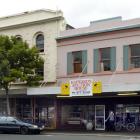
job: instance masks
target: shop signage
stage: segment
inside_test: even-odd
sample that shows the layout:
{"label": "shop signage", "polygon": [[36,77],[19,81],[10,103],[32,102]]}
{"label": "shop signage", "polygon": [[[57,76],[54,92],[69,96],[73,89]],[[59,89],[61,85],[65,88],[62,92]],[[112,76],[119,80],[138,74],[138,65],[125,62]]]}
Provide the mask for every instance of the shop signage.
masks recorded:
{"label": "shop signage", "polygon": [[102,82],[98,81],[99,82],[93,82],[92,90],[93,94],[101,94],[102,92]]}
{"label": "shop signage", "polygon": [[70,84],[68,83],[62,83],[61,86],[61,95],[64,96],[66,95],[67,96],[71,95],[70,94]]}
{"label": "shop signage", "polygon": [[126,107],[126,113],[139,113],[139,107]]}
{"label": "shop signage", "polygon": [[93,80],[91,79],[77,79],[75,80],[70,80],[70,96],[92,96],[93,94],[92,95],[92,90]]}

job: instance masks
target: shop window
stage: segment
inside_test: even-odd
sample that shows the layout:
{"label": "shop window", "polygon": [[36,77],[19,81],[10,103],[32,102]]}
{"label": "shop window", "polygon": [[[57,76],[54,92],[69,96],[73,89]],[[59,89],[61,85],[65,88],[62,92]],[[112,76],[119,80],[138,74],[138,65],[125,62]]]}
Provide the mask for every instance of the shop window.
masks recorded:
{"label": "shop window", "polygon": [[33,120],[33,116],[32,107],[31,100],[29,99],[17,99],[16,102],[16,116],[22,120],[26,121],[27,122],[32,122]]}
{"label": "shop window", "polygon": [[42,124],[46,127],[51,128],[55,128],[55,116],[54,118],[55,114],[54,116],[55,113],[54,100],[46,98],[38,98],[36,99],[35,112],[35,123],[40,124]]}
{"label": "shop window", "polygon": [[6,104],[6,99],[2,99],[1,97],[0,102],[0,117],[2,115],[6,115],[6,109],[7,111]]}
{"label": "shop window", "polygon": [[100,62],[99,60],[100,64],[100,70],[103,71],[110,71],[111,69],[111,57],[110,52],[111,54],[110,49],[111,48],[103,48],[99,50],[100,54]]}
{"label": "shop window", "polygon": [[61,117],[62,115],[61,120],[61,124],[64,125],[76,125],[74,126],[82,124],[84,125],[87,122],[93,122],[94,125],[94,121],[95,117],[94,119],[95,114],[94,107],[93,105],[64,105],[62,108]]}
{"label": "shop window", "polygon": [[140,68],[140,44],[135,44],[137,45],[130,45],[130,68]]}
{"label": "shop window", "polygon": [[40,52],[44,52],[44,35],[40,34],[38,36],[37,34],[36,41],[36,46]]}

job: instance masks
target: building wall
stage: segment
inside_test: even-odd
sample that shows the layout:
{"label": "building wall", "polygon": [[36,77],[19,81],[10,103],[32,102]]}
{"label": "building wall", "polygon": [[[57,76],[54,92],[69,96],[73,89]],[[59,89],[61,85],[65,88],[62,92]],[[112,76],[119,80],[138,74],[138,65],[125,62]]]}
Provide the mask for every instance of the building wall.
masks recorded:
{"label": "building wall", "polygon": [[[44,68],[44,81],[47,82],[56,82],[56,74],[57,54],[57,50],[55,38],[58,36],[59,31],[62,31],[66,29],[66,23],[63,17],[62,16],[62,12],[59,12],[57,16],[56,12],[45,11],[41,10],[43,11],[37,11],[29,13],[24,13],[20,15],[11,16],[7,18],[1,18],[0,21],[0,34],[11,36],[17,35],[21,35],[24,41],[25,39],[31,48],[33,46],[35,45],[35,38],[38,32],[39,33],[43,33],[45,42],[44,43],[44,52],[40,54],[43,56],[43,57],[45,61]],[[54,18],[58,16],[61,16],[61,18],[52,20],[50,20],[50,18]],[[47,20],[42,22],[41,20]],[[20,25],[19,27],[19,24],[22,24],[22,26]],[[32,21],[32,25],[31,23]]]}
{"label": "building wall", "polygon": [[[68,80],[81,77],[82,78],[91,78],[95,80],[100,81],[99,80],[103,82],[103,84],[111,84],[130,83],[140,83],[140,73],[139,75],[140,70],[139,68],[126,71],[123,70],[123,47],[124,45],[135,44],[140,44],[140,29],[129,29],[127,30],[117,31],[105,33],[96,34],[92,35],[88,35],[70,38],[64,39],[58,39],[58,59],[59,69],[57,75],[58,73],[58,82],[59,84]],[[93,70],[94,69],[93,62],[94,55],[93,52],[94,49],[102,48],[106,48],[107,47],[116,47],[116,71],[112,72],[110,71],[106,71],[98,73],[94,73]],[[78,51],[81,50],[87,50],[88,63],[87,74],[75,74],[67,75],[67,53],[69,52]]]}

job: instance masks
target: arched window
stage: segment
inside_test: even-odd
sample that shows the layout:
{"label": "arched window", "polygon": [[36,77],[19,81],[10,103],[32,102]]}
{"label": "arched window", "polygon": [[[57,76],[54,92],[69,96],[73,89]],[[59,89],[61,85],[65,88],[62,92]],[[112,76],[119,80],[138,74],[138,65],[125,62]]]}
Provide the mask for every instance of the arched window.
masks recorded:
{"label": "arched window", "polygon": [[22,36],[21,35],[17,35],[15,36],[17,40],[17,41],[21,41],[22,40]]}
{"label": "arched window", "polygon": [[40,34],[39,33],[36,37],[36,46],[39,50],[41,52],[45,51],[44,50],[44,35]]}

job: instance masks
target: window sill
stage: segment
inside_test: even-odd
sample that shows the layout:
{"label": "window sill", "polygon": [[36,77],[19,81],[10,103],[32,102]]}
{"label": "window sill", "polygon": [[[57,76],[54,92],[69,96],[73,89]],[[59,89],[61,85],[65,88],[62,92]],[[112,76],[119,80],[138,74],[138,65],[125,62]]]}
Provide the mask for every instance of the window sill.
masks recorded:
{"label": "window sill", "polygon": [[57,79],[64,78],[73,78],[78,77],[76,78],[80,77],[93,76],[98,76],[111,75],[115,73],[116,74],[123,74],[136,73],[140,73],[140,68],[134,68],[136,69],[131,69],[127,71],[115,71],[117,72],[111,71],[104,71],[96,73],[87,73],[89,74],[85,73],[86,74],[76,73],[70,74],[63,76],[65,75],[59,76],[57,76]]}

